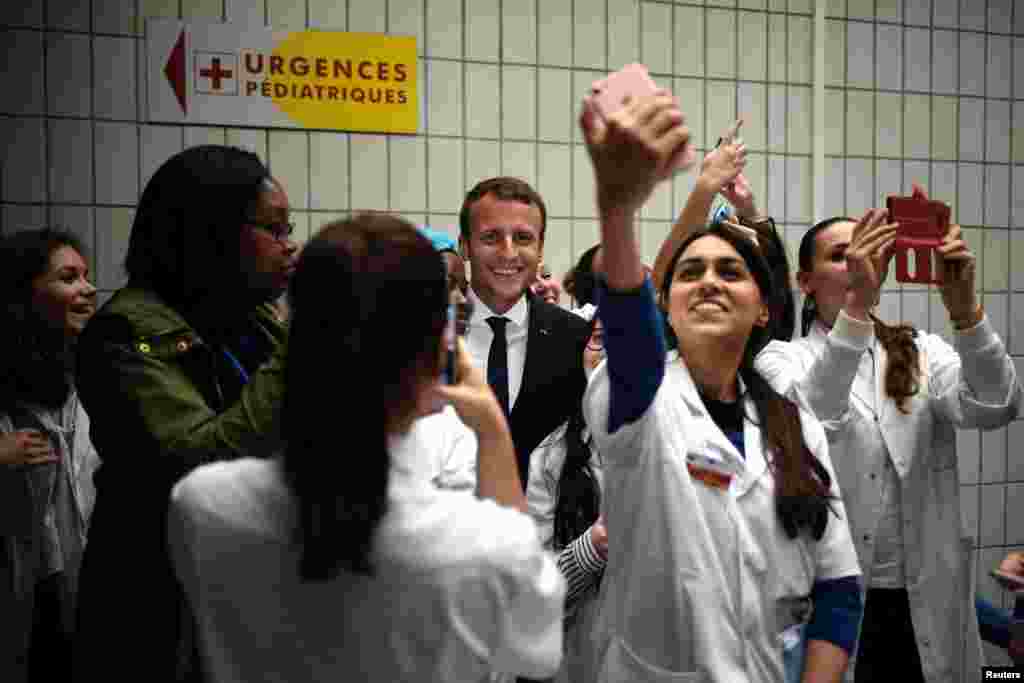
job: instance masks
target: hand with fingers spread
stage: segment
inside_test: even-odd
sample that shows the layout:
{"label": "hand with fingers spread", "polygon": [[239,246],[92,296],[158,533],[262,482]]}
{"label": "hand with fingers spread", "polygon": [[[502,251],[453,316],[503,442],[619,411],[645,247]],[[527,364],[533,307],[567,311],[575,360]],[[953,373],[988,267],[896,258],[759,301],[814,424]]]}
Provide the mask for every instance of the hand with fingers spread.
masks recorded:
{"label": "hand with fingers spread", "polygon": [[943,302],[946,307],[954,327],[961,330],[972,327],[980,321],[982,316],[975,289],[976,258],[963,239],[962,228],[958,225],[951,225],[942,243],[936,250],[943,261],[942,282],[939,287]]}
{"label": "hand with fingers spread", "polygon": [[679,163],[689,151],[689,131],[677,102],[668,91],[661,89],[654,96],[627,100],[625,106],[602,122],[594,109],[592,96],[584,100],[580,123],[594,168],[599,208],[603,211],[635,212],[642,206],[658,183],[670,177]]}
{"label": "hand with fingers spread", "polygon": [[57,462],[58,459],[46,435],[35,429],[23,429],[0,435],[0,465],[15,466],[28,466],[39,465]]}
{"label": "hand with fingers spread", "polygon": [[852,317],[866,321],[870,310],[878,303],[881,286],[885,279],[892,254],[898,224],[888,222],[888,212],[883,209],[870,209],[858,221],[845,254],[849,283],[845,312]]}

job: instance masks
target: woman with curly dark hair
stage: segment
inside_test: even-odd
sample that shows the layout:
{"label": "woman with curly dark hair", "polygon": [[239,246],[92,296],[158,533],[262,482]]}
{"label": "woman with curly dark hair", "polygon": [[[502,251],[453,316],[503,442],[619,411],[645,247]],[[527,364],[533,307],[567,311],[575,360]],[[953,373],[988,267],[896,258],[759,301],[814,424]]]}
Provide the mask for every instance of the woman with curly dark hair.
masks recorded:
{"label": "woman with curly dark hair", "polygon": [[77,576],[94,496],[92,474],[99,461],[89,439],[89,421],[74,389],[72,351],[76,340],[95,310],[96,289],[89,280],[89,272],[80,243],[71,233],[55,229],[23,230],[0,240],[0,315],[4,320],[0,346],[0,584],[0,680],[13,682],[67,680]]}

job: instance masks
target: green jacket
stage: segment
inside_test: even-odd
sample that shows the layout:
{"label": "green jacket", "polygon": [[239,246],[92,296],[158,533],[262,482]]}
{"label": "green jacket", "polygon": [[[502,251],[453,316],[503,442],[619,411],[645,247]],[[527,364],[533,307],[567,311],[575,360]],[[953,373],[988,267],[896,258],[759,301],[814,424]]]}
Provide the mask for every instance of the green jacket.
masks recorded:
{"label": "green jacket", "polygon": [[[183,475],[202,463],[245,456],[270,456],[280,448],[280,405],[283,393],[283,364],[287,343],[287,329],[268,305],[258,306],[249,316],[254,328],[272,344],[270,358],[245,381],[224,352],[203,340],[184,318],[149,291],[129,286],[117,292],[89,323],[78,341],[76,374],[78,394],[91,420],[91,438],[102,461],[96,476],[96,502],[80,577],[74,667],[81,679],[130,680],[144,666],[154,680],[181,680],[171,672],[193,671],[191,623],[167,550],[166,519],[171,486]],[[130,625],[112,638],[110,624]]]}
{"label": "green jacket", "polygon": [[181,315],[148,290],[129,287],[119,290],[90,322],[78,343],[77,387],[92,422],[92,439],[108,471],[124,465],[153,467],[172,481],[202,463],[248,455],[270,455],[279,445],[279,411],[283,390],[283,362],[287,344],[287,329],[268,304],[257,307],[251,315],[257,329],[267,337],[273,348],[269,361],[251,375],[246,385],[222,350],[206,343]]}

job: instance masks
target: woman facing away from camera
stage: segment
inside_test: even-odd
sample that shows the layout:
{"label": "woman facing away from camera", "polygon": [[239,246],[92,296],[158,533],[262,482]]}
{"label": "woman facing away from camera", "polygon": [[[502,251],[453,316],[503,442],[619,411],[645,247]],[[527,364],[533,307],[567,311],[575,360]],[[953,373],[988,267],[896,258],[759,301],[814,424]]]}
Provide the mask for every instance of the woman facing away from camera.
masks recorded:
{"label": "woman facing away from camera", "polygon": [[888,325],[874,314],[893,251],[897,228],[885,210],[873,209],[858,220],[840,217],[823,220],[808,231],[800,243],[798,282],[805,295],[802,323],[805,336],[792,343],[772,343],[760,355],[757,365],[781,392],[802,396],[825,426],[865,578],[865,610],[852,677],[859,682],[894,680],[939,682],[958,681],[980,670],[980,644],[970,565],[970,551],[961,536],[956,428],[1001,428],[1017,416],[1022,390],[1013,363],[976,297],[974,256],[963,239],[960,227],[953,224],[937,252],[942,264],[941,297],[953,329],[953,344],[906,325]]}
{"label": "woman facing away from camera", "polygon": [[597,285],[607,359],[590,378],[583,409],[604,464],[603,510],[608,528],[608,560],[596,606],[588,680],[611,683],[626,680],[743,682],[784,680],[783,642],[806,621],[807,652],[803,675],[805,681],[839,681],[853,647],[860,614],[859,568],[820,423],[774,391],[752,365],[756,354],[771,337],[769,295],[773,287],[771,271],[751,239],[723,224],[688,236],[669,262],[660,296],[680,349],[667,355],[654,293],[640,260],[634,217],[658,182],[668,177],[689,136],[674,98],[663,95],[629,102],[602,125],[587,102],[581,123],[595,170],[606,285]]}
{"label": "woman facing away from camera", "polygon": [[71,641],[78,572],[95,494],[92,477],[99,460],[89,438],[89,421],[74,389],[72,348],[94,311],[96,294],[79,241],[71,233],[53,229],[23,230],[0,239],[0,310],[4,320],[0,349],[0,643],[0,680],[11,683],[71,681]]}
{"label": "woman facing away from camera", "polygon": [[295,253],[287,196],[255,154],[237,148],[211,145],[189,148],[166,161],[147,183],[137,208],[126,257],[127,282],[95,316],[78,344],[77,381],[81,398],[92,419],[91,435],[103,462],[97,474],[97,503],[89,544],[83,562],[76,643],[76,674],[86,681],[144,676],[153,680],[172,680],[196,675],[189,636],[192,625],[171,568],[166,541],[167,500],[173,483],[200,463],[249,455],[272,455],[279,446],[279,404],[283,389],[281,364],[288,332],[272,303],[281,296],[294,269]]}
{"label": "woman facing away from camera", "polygon": [[[483,681],[492,671],[538,677],[552,674],[560,661],[563,582],[552,557],[542,550],[534,524],[527,515],[511,438],[502,409],[459,341],[457,385],[441,384],[448,291],[444,266],[428,240],[400,218],[364,214],[327,226],[304,247],[289,293],[293,312],[283,408],[284,454],[273,460],[248,459],[202,466],[173,489],[169,532],[177,570],[198,620],[201,650],[209,680],[218,682],[363,680],[368,681]],[[478,496],[438,490],[411,462],[432,458],[445,423],[425,419],[442,400],[449,401],[478,438]],[[323,386],[345,388],[326,401]],[[395,328],[395,310],[404,310],[401,329]],[[339,434],[339,415],[347,428]]]}

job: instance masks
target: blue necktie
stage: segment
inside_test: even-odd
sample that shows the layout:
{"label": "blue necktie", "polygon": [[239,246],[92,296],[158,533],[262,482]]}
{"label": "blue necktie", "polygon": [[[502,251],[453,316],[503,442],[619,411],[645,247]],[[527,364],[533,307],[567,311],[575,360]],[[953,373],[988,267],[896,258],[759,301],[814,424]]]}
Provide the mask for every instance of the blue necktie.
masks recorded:
{"label": "blue necktie", "polygon": [[487,375],[488,382],[495,394],[506,416],[510,415],[508,364],[508,348],[506,334],[506,326],[509,321],[506,317],[493,316],[486,320],[493,332],[493,339],[491,344],[488,358]]}

